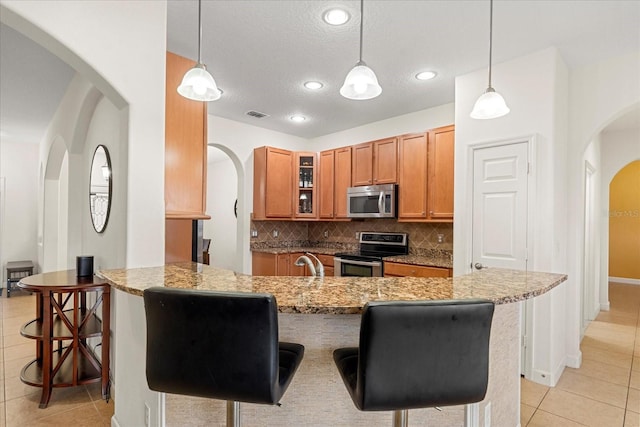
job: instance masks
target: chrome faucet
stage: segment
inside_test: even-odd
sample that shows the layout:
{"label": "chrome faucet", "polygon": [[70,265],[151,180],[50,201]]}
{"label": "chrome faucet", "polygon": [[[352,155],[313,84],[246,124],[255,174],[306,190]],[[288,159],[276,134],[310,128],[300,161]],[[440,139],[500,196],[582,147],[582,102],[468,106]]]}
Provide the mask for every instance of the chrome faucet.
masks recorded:
{"label": "chrome faucet", "polygon": [[[316,277],[324,277],[324,267],[318,258],[312,254],[307,252],[306,254],[299,257],[293,264],[297,266],[302,266],[307,265],[311,274],[311,276]],[[316,261],[315,266],[309,257],[311,257]]]}

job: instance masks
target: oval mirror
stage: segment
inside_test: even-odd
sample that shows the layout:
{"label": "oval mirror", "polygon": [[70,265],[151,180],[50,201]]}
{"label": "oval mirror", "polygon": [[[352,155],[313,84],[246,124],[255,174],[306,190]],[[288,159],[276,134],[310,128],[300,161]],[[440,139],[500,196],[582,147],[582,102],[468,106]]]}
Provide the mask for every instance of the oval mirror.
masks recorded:
{"label": "oval mirror", "polygon": [[112,186],[112,167],[108,150],[104,145],[99,145],[96,149],[93,156],[90,175],[90,210],[93,226],[96,232],[101,233],[105,230],[109,217]]}

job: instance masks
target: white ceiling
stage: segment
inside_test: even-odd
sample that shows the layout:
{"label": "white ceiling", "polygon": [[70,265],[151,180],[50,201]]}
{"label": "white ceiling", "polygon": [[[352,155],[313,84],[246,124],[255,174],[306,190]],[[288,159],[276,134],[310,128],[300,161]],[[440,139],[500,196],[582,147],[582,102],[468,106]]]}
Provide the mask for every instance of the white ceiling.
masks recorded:
{"label": "white ceiling", "polygon": [[[403,114],[453,102],[455,76],[486,68],[488,63],[488,24],[489,2],[485,0],[407,1],[366,0],[364,4],[364,37],[363,58],[376,73],[383,90],[382,95],[372,100],[355,101],[342,98],[338,92],[345,76],[358,59],[359,1],[319,1],[251,0],[221,1],[204,0],[203,5],[203,61],[225,93],[221,99],[209,104],[209,112],[218,116],[306,138],[323,135]],[[494,4],[494,63],[502,62],[555,45],[570,68],[640,50],[640,1],[596,0],[497,0]],[[20,127],[41,135],[67,86],[73,72],[39,46],[30,46],[12,30],[0,25],[0,125],[4,137]],[[168,0],[168,50],[196,60],[197,55],[197,2],[192,0]],[[322,13],[333,6],[344,6],[353,18],[342,27],[332,27],[322,21]],[[424,69],[436,70],[438,78],[420,83],[412,76]],[[308,79],[324,82],[324,88],[316,92],[307,91],[302,85]],[[293,123],[288,119],[293,113],[308,116],[307,122]],[[245,115],[250,109],[266,113],[269,117],[258,119]],[[500,91],[500,74],[495,73],[492,85]],[[478,95],[486,88],[478,87]]]}

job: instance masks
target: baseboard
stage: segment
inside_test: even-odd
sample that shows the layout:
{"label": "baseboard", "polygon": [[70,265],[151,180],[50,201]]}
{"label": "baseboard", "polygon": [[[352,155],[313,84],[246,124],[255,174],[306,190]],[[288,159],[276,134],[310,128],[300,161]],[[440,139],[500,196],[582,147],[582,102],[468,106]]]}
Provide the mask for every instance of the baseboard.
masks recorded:
{"label": "baseboard", "polygon": [[111,418],[111,427],[121,427],[116,418],[115,413]]}
{"label": "baseboard", "polygon": [[610,311],[610,302],[608,301],[605,303],[601,303],[600,306],[600,310],[605,311]]}
{"label": "baseboard", "polygon": [[611,276],[608,278],[609,282],[613,282],[617,283],[633,285],[640,285],[640,279],[627,278],[617,277],[611,277]]}
{"label": "baseboard", "polygon": [[551,376],[549,372],[536,369],[534,369],[531,378],[526,378],[528,379],[539,384],[551,387]]}
{"label": "baseboard", "polygon": [[[553,387],[557,384],[563,372],[565,367],[569,363],[568,358],[564,358],[558,365],[552,373],[545,371],[534,369],[533,376],[529,379],[535,382],[546,386]],[[571,362],[575,363],[575,360]]]}
{"label": "baseboard", "polygon": [[582,358],[582,354],[579,350],[577,355],[571,355],[567,356],[566,365],[567,366],[573,368],[578,368],[581,366]]}

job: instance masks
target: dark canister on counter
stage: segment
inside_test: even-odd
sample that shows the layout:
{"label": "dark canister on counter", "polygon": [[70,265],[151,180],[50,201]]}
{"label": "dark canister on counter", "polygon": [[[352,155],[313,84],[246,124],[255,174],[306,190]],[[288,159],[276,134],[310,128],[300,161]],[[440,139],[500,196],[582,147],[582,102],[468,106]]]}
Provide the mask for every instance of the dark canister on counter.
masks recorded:
{"label": "dark canister on counter", "polygon": [[88,277],[93,276],[94,272],[93,265],[94,256],[76,256],[76,265],[77,277]]}

